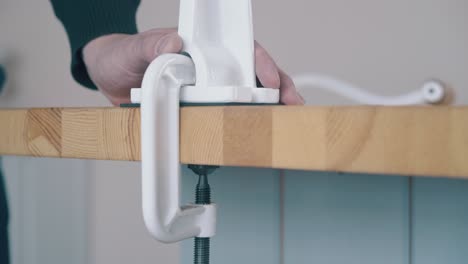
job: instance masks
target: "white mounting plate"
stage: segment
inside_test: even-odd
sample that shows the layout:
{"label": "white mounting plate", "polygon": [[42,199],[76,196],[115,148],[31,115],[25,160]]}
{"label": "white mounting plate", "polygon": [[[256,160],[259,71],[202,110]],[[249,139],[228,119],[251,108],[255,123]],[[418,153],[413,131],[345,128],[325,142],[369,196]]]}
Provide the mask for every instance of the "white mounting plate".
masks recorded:
{"label": "white mounting plate", "polygon": [[[233,102],[244,103],[256,103],[260,104],[273,103],[278,103],[279,92],[278,89],[262,88],[258,88],[252,89],[249,87],[211,87],[203,88],[202,93],[200,87],[192,86],[185,86],[181,88],[180,97],[180,101],[186,103],[211,103],[215,102],[222,103],[229,103]],[[131,88],[131,103],[141,103],[141,88]],[[206,93],[211,94],[207,99]]]}
{"label": "white mounting plate", "polygon": [[[180,100],[181,102],[204,103],[216,102],[223,103],[237,102],[240,103],[278,103],[279,90],[277,89],[264,88],[238,87],[231,86],[217,87],[207,87],[203,88],[195,86],[186,86],[181,88]],[[209,93],[209,97],[205,95]]]}

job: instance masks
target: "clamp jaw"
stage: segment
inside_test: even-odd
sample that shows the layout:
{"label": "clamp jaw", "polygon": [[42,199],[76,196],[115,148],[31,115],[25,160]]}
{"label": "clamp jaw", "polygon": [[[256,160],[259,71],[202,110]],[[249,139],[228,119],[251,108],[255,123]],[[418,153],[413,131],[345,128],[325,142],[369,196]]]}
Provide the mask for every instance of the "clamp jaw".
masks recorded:
{"label": "clamp jaw", "polygon": [[143,214],[145,223],[152,236],[162,242],[170,243],[194,237],[213,237],[216,230],[216,204],[195,204],[180,206],[179,113],[179,102],[206,103],[279,103],[279,91],[275,89],[256,87],[254,65],[254,42],[252,29],[251,6],[250,0],[181,0],[179,23],[179,34],[182,38],[184,45],[183,49],[190,57],[177,54],[167,54],[160,56],[151,63],[145,73],[141,88],[132,89],[131,96],[132,103],[141,103],[141,128],[142,194]]}

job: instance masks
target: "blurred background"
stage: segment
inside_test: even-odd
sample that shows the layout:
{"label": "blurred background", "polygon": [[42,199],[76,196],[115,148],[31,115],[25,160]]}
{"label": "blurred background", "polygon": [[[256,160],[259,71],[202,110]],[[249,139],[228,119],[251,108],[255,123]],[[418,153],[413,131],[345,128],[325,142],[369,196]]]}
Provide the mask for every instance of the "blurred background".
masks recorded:
{"label": "blurred background", "polygon": [[[285,1],[253,0],[255,36],[285,70],[290,73],[313,72],[331,75],[365,88],[369,91],[385,95],[394,95],[418,89],[423,81],[432,78],[441,79],[456,91],[456,104],[468,104],[468,2],[464,0],[388,0],[384,1],[366,0],[291,0]],[[160,244],[151,239],[145,229],[141,217],[139,163],[125,162],[44,159],[4,157],[3,161],[9,197],[11,221],[10,227],[12,260],[14,264],[47,263],[178,263],[180,259],[179,246]],[[0,108],[75,106],[79,107],[110,106],[101,94],[81,87],[73,81],[69,71],[69,47],[64,30],[56,18],[48,1],[4,0],[0,2],[0,63],[6,68],[8,79],[0,98]],[[178,1],[143,0],[138,13],[138,25],[140,31],[156,27],[175,27],[178,19]],[[309,104],[352,104],[352,102],[321,90],[306,89],[303,94]]]}

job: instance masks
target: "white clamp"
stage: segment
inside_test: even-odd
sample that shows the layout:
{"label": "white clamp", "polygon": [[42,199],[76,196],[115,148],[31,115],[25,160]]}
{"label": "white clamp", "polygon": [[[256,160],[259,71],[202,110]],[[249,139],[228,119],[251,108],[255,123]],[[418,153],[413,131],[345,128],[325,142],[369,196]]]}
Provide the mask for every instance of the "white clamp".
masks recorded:
{"label": "white clamp", "polygon": [[250,0],[181,0],[179,22],[179,34],[182,38],[184,45],[183,50],[191,57],[174,54],[167,54],[160,56],[151,63],[145,73],[141,89],[135,87],[131,92],[131,102],[141,104],[141,149],[142,171],[142,197],[144,221],[149,231],[157,240],[168,243],[194,237],[212,237],[216,231],[216,204],[180,206],[179,113],[179,102],[206,103],[279,103],[279,89],[257,88],[254,67],[254,42],[252,29],[251,6]]}
{"label": "white clamp", "polygon": [[181,207],[179,202],[180,196],[179,132],[179,98],[180,88],[184,85],[195,83],[194,66],[192,60],[186,56],[174,54],[166,54],[153,61],[147,69],[143,79],[141,98],[141,148],[142,170],[142,197],[144,221],[150,233],[159,241],[168,243],[175,242],[192,237],[210,237],[215,234],[216,218],[216,208],[215,204],[205,205],[190,205]]}

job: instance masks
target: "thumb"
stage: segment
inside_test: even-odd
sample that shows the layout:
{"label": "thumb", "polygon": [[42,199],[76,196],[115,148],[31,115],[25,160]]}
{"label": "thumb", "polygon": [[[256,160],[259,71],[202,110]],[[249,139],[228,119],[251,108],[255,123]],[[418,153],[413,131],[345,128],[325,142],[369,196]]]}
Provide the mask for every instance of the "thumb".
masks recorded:
{"label": "thumb", "polygon": [[143,74],[149,63],[159,56],[165,53],[179,53],[182,48],[182,39],[180,38],[175,30],[156,29],[133,35],[128,38],[123,39],[122,42],[116,44],[113,54],[114,64],[120,65],[129,72],[136,74]]}
{"label": "thumb", "polygon": [[149,50],[145,53],[147,62],[150,62],[159,56],[166,53],[179,53],[182,49],[183,44],[182,40],[176,31],[162,35],[158,34],[157,33],[145,39],[146,45],[143,46],[148,46]]}

